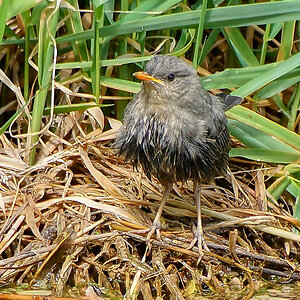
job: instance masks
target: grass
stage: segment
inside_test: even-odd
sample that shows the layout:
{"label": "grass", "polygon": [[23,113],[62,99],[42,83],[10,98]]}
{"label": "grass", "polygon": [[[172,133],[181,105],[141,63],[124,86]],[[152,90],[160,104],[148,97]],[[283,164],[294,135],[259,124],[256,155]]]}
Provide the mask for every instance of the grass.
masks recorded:
{"label": "grass", "polygon": [[[0,3],[0,139],[2,147],[0,155],[1,176],[0,195],[1,238],[0,247],[1,285],[24,284],[27,293],[33,286],[52,291],[53,295],[84,295],[89,283],[100,288],[107,297],[142,297],[149,299],[164,295],[171,297],[176,294],[181,299],[199,295],[210,297],[227,295],[249,297],[272,284],[280,277],[298,278],[300,195],[300,117],[299,110],[300,96],[299,13],[299,0],[267,1],[198,1],[193,5],[188,1],[168,0],[122,1],[27,1],[13,0]],[[196,267],[197,249],[186,249],[192,238],[190,223],[195,214],[190,183],[178,186],[165,211],[166,224],[162,241],[155,241],[151,253],[145,259],[145,235],[131,230],[145,229],[151,224],[162,190],[156,181],[151,182],[115,156],[109,146],[120,124],[126,104],[139,89],[139,83],[133,81],[131,73],[141,69],[155,53],[169,53],[187,58],[197,68],[203,87],[215,93],[222,89],[245,98],[242,106],[235,107],[227,113],[234,146],[230,153],[232,177],[230,183],[224,179],[217,179],[217,186],[205,186],[203,193],[203,211],[207,237],[211,252],[205,254],[204,262]]]}

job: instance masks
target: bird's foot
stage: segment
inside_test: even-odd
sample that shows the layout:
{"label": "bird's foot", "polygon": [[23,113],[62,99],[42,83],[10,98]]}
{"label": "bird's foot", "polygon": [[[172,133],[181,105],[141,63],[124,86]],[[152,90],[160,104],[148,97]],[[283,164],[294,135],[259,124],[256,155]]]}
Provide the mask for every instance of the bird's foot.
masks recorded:
{"label": "bird's foot", "polygon": [[159,241],[161,237],[161,233],[160,231],[161,227],[161,223],[154,220],[154,221],[150,228],[149,226],[148,232],[149,231],[146,238],[146,241],[148,245],[151,244],[151,239],[155,232],[158,240],[159,238]]}
{"label": "bird's foot", "polygon": [[157,235],[156,236],[159,241],[161,237],[161,230],[160,232],[161,227],[161,223],[153,222],[153,224],[148,228],[140,230],[135,230],[132,232],[140,234],[146,234],[147,232],[146,241],[148,248],[151,248],[151,240],[153,236],[153,235]]}
{"label": "bird's foot", "polygon": [[187,249],[189,249],[193,248],[196,244],[197,243],[198,250],[199,256],[197,263],[198,265],[202,259],[204,255],[203,250],[210,252],[208,251],[210,251],[207,245],[205,240],[203,231],[198,228],[197,228],[195,232],[194,233],[194,238],[190,244]]}

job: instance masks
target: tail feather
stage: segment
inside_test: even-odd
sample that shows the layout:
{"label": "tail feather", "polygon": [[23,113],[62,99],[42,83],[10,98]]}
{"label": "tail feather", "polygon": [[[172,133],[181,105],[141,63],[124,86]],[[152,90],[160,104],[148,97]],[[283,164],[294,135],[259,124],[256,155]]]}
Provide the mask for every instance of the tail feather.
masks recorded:
{"label": "tail feather", "polygon": [[223,93],[220,93],[216,95],[216,96],[220,97],[224,105],[225,111],[226,111],[239,104],[243,101],[243,98],[242,98],[238,96],[234,96]]}

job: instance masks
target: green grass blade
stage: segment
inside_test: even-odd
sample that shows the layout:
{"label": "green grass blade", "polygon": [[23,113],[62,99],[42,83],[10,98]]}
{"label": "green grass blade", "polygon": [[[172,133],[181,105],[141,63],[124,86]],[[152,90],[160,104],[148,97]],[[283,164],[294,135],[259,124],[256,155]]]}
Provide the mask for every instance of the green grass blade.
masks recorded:
{"label": "green grass blade", "polygon": [[95,95],[96,99],[96,103],[99,104],[100,102],[100,98],[99,100],[100,94],[100,58],[101,46],[103,41],[101,37],[99,35],[99,28],[103,26],[104,22],[104,18],[103,3],[102,5],[95,7],[94,6],[93,24],[94,34],[94,38],[92,41],[92,65],[91,72],[92,84],[93,94]]}
{"label": "green grass blade", "polygon": [[230,134],[234,136],[246,146],[250,148],[259,148],[280,151],[285,152],[289,152],[300,155],[300,153],[296,150],[287,144],[262,131],[257,129],[242,122],[235,120],[229,119],[228,122],[229,126]]}
{"label": "green grass blade", "polygon": [[294,180],[290,180],[290,183],[287,188],[287,191],[293,195],[296,199],[294,210],[294,217],[296,213],[298,219],[300,220],[300,187],[300,183],[298,180],[297,182]]}
{"label": "green grass blade", "polygon": [[226,112],[229,117],[240,121],[248,125],[258,129],[272,136],[289,145],[298,151],[300,151],[300,137],[299,135],[272,121],[250,110],[241,106],[237,106]]}
{"label": "green grass blade", "polygon": [[245,39],[238,28],[225,28],[226,36],[228,40],[228,41],[232,46],[242,66],[246,67],[251,66],[256,66],[260,65],[256,57],[253,53]]}
{"label": "green grass blade", "polygon": [[208,54],[216,40],[220,32],[220,29],[213,29],[208,38],[205,42],[201,51],[198,64],[201,66],[205,58]]}
{"label": "green grass blade", "polygon": [[137,93],[140,89],[140,83],[135,82],[126,80],[109,77],[101,76],[101,84],[107,87],[123,91],[125,91],[133,93]]}
{"label": "green grass blade", "polygon": [[279,32],[282,28],[283,24],[282,22],[278,22],[280,23],[271,24],[271,27],[269,37],[270,40],[274,39]]}
{"label": "green grass blade", "polygon": [[273,197],[276,200],[278,200],[281,194],[283,193],[290,183],[290,178],[287,176],[283,176],[279,178],[276,181],[271,184],[267,190]]}
{"label": "green grass blade", "polygon": [[[282,62],[278,63],[272,63],[260,66],[255,67],[241,68],[235,68],[227,69],[223,71],[209,76],[203,77],[200,79],[203,87],[208,90],[217,88],[221,89],[224,88],[228,88],[239,87],[258,77],[258,76],[262,76],[268,72],[274,70],[275,67],[280,65]],[[287,73],[281,76],[280,79],[294,78],[300,75],[300,67],[291,70]],[[276,83],[276,80],[272,81]]]}
{"label": "green grass blade", "polygon": [[10,4],[10,2],[8,1],[1,1],[0,4],[0,43],[2,42],[3,36],[5,30],[7,15],[8,15],[8,11]]}
{"label": "green grass blade", "polygon": [[300,75],[291,78],[281,79],[276,80],[269,84],[265,87],[261,89],[258,93],[258,97],[261,99],[265,99],[275,95],[286,89],[290,87],[296,83],[300,81]]}
{"label": "green grass blade", "polygon": [[19,108],[0,128],[0,136],[4,133],[15,120],[20,114],[24,109],[25,106],[24,106],[20,108]]}
{"label": "green grass blade", "polygon": [[202,3],[201,10],[201,14],[198,26],[197,33],[197,38],[196,38],[194,54],[193,59],[193,67],[196,69],[198,65],[199,57],[199,52],[202,41],[204,29],[205,19],[207,7],[207,0],[203,0]]}
{"label": "green grass blade", "polygon": [[[63,105],[55,106],[54,109],[54,114],[65,114],[76,111],[84,111],[91,108],[98,107],[108,107],[113,105],[111,104],[105,104],[87,103],[78,103],[80,104]],[[46,115],[50,115],[51,108],[50,107],[46,107],[44,110],[44,114]]]}
{"label": "green grass blade", "polygon": [[39,0],[35,0],[17,1],[12,1],[4,0],[1,2],[5,3],[6,1],[9,5],[7,11],[7,13],[6,18],[10,18],[22,13],[38,5],[42,2],[46,2],[47,1]]}
{"label": "green grass blade", "polygon": [[271,28],[271,24],[267,24],[266,27],[265,33],[263,37],[263,42],[262,47],[260,60],[260,64],[264,64],[265,62],[267,50],[267,48],[269,40],[270,32]]}
{"label": "green grass blade", "polygon": [[278,52],[277,61],[280,61],[286,59],[290,56],[293,45],[295,25],[295,21],[291,21],[289,22],[285,22],[283,25],[282,37],[281,41],[281,45]]}
{"label": "green grass blade", "polygon": [[231,94],[235,95],[238,95],[242,97],[248,96],[250,94],[256,91],[260,88],[281,76],[285,75],[285,74],[299,66],[300,66],[300,53],[298,53],[293,56],[287,59],[281,63],[279,64],[274,66],[274,69],[272,69],[253,79],[249,82],[240,87]]}
{"label": "green grass blade", "polygon": [[292,99],[291,112],[291,116],[288,123],[288,129],[293,130],[295,130],[296,124],[297,116],[300,106],[300,82],[299,82],[296,87]]}
{"label": "green grass blade", "polygon": [[[51,82],[51,77],[52,73],[50,72],[52,63],[53,56],[53,52],[54,48],[50,37],[50,33],[54,38],[55,34],[58,20],[59,12],[59,8],[54,10],[49,8],[45,8],[42,15],[41,22],[41,26],[40,31],[38,59],[39,65],[38,79],[39,85],[39,91],[36,95],[34,103],[32,116],[31,131],[34,133],[40,131],[41,122],[44,110],[44,108],[48,92],[48,88]],[[29,160],[30,164],[34,164],[36,149],[34,146],[31,150]],[[31,139],[31,145],[34,145],[38,140],[38,135],[34,135]]]}
{"label": "green grass blade", "polygon": [[185,34],[186,34],[188,41],[188,42],[180,44],[178,43],[173,52],[172,53],[173,55],[180,56],[185,54],[191,47],[193,43],[195,34],[195,30],[193,29],[189,29],[185,31],[185,30],[182,31],[182,35]]}
{"label": "green grass blade", "polygon": [[230,150],[230,157],[242,157],[253,160],[257,161],[273,163],[282,164],[288,164],[296,161],[299,160],[300,156],[300,151],[299,153],[295,153],[279,151],[266,149],[256,148],[234,148]]}
{"label": "green grass blade", "polygon": [[[298,197],[297,195],[296,200],[294,208],[293,217],[299,220],[300,220],[300,196],[298,192]],[[298,183],[297,187],[298,191],[300,190],[300,186]]]}
{"label": "green grass blade", "polygon": [[[135,57],[119,58],[103,60],[100,61],[102,67],[113,66],[118,66],[131,63],[136,63],[144,62],[149,60],[153,57],[151,56],[147,56],[143,57]],[[59,63],[56,65],[56,69],[70,69],[87,68],[91,68],[92,66],[92,62],[90,61],[86,61],[88,62],[75,62],[63,63]]]}
{"label": "green grass blade", "polygon": [[[290,21],[298,18],[300,13],[299,0],[292,0],[269,3],[261,3],[238,5],[233,6],[208,9],[205,21],[205,28],[223,28],[225,23],[227,27],[232,27],[254,25],[273,23],[285,21]],[[177,13],[149,18],[143,17],[139,22],[133,21],[118,23],[100,28],[100,36],[112,38],[120,35],[138,32],[171,28],[197,28],[201,11],[197,10],[196,11],[192,11]],[[57,42],[70,42],[78,40],[87,40],[92,38],[93,34],[91,30],[84,31],[86,32],[61,37],[57,38]]]}
{"label": "green grass blade", "polygon": [[[76,10],[70,13],[67,9],[62,11],[66,17],[68,16],[70,17],[66,19],[65,23],[69,34],[77,33],[81,33],[84,32],[81,17],[77,0],[69,0],[69,2],[74,8]],[[76,40],[78,41],[72,43],[72,49],[74,53],[76,60],[81,62],[82,61],[88,61],[89,59],[89,54],[86,42],[85,40]],[[85,71],[86,73],[90,70],[86,69]]]}

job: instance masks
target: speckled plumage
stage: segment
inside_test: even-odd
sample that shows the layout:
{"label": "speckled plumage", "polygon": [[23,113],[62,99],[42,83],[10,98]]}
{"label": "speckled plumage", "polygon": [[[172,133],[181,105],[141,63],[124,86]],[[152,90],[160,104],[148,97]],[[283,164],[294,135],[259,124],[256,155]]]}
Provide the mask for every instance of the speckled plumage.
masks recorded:
{"label": "speckled plumage", "polygon": [[[153,174],[164,186],[171,182],[184,181],[191,179],[209,182],[216,176],[224,172],[228,161],[228,152],[230,148],[230,137],[226,126],[227,122],[225,114],[226,109],[240,102],[241,98],[229,96],[218,97],[210,94],[202,88],[196,72],[187,62],[170,55],[157,55],[148,62],[145,71],[150,75],[162,81],[164,85],[151,81],[143,81],[141,90],[128,105],[125,111],[123,125],[117,135],[115,147],[119,149],[119,154],[124,155],[127,161],[131,161],[136,167],[140,166],[150,179]],[[174,74],[175,78],[172,82],[167,79],[170,74]],[[227,100],[223,103],[222,98]]]}

